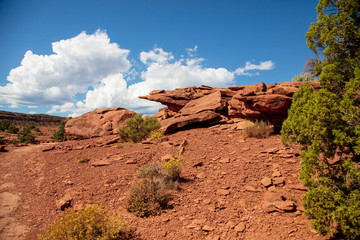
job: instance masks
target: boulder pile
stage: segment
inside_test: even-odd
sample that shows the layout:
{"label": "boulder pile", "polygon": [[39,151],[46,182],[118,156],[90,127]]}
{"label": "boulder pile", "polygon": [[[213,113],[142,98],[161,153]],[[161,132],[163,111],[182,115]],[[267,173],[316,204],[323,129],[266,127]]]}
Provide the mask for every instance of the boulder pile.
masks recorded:
{"label": "boulder pile", "polygon": [[138,98],[159,102],[167,107],[161,109],[153,116],[159,119],[162,125],[161,130],[167,133],[186,126],[196,124],[206,125],[217,123],[226,122],[234,118],[248,119],[253,120],[264,120],[268,121],[276,127],[280,127],[282,123],[287,117],[287,112],[291,104],[293,94],[297,91],[299,87],[306,84],[312,86],[317,90],[321,88],[317,80],[312,82],[291,82],[275,83],[268,85],[260,83],[244,86],[234,86],[227,88],[214,88],[206,86],[181,88],[169,91],[161,90],[152,91],[148,96],[141,96]]}

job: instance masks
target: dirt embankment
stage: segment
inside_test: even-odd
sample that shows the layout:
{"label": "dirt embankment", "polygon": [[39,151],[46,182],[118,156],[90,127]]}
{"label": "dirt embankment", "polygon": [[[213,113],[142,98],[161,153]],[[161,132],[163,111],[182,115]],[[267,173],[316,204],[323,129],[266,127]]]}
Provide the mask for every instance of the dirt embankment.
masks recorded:
{"label": "dirt embankment", "polygon": [[[308,218],[302,215],[301,198],[305,191],[297,178],[300,166],[298,152],[282,146],[279,135],[274,135],[262,140],[254,139],[245,139],[240,131],[234,130],[232,124],[206,128],[186,130],[169,135],[150,144],[139,144],[117,148],[116,143],[112,143],[114,136],[58,143],[49,143],[19,147],[8,146],[8,152],[0,152],[0,202],[1,206],[0,217],[0,239],[37,239],[38,234],[44,233],[46,229],[61,212],[55,202],[67,194],[71,196],[71,207],[80,208],[85,204],[101,202],[106,206],[122,213],[130,228],[142,239],[325,239],[310,229]],[[162,157],[168,154],[177,155],[180,145],[184,140],[188,141],[182,156],[185,160],[182,177],[181,190],[173,195],[169,208],[163,211],[161,215],[148,218],[138,218],[124,209],[125,197],[137,169],[153,161],[160,161]],[[76,156],[84,156],[90,158],[89,163],[78,163]],[[100,161],[107,164],[96,164]]]}

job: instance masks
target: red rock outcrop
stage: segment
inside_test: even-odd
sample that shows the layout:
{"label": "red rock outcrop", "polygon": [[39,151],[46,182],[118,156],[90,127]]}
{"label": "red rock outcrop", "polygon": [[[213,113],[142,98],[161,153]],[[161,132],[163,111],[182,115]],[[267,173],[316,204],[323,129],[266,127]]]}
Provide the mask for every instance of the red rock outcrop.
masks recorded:
{"label": "red rock outcrop", "polygon": [[71,119],[66,123],[65,130],[67,134],[77,136],[83,138],[88,138],[108,135],[117,133],[119,128],[125,127],[125,121],[130,118],[136,115],[136,113],[132,111],[127,110],[123,108],[105,108],[103,109],[95,109],[94,111],[86,113],[78,117]]}
{"label": "red rock outcrop", "polygon": [[214,123],[232,118],[259,119],[266,120],[279,127],[286,118],[288,109],[290,108],[293,94],[297,91],[299,87],[306,84],[312,86],[317,90],[321,88],[317,80],[312,82],[294,82],[274,83],[267,86],[263,83],[259,83],[245,86],[234,86],[227,88],[212,88],[207,86],[180,88],[171,91],[159,90],[153,91],[147,96],[141,96],[140,98],[149,100],[159,102],[167,106],[154,115],[157,118],[162,122],[162,129],[165,133],[190,124],[205,122],[206,123]]}

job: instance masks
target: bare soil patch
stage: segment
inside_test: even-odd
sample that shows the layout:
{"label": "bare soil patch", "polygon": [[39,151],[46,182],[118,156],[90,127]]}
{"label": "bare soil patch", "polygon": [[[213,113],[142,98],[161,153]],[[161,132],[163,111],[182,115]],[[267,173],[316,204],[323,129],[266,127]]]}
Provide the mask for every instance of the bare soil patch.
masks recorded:
{"label": "bare soil patch", "polygon": [[[241,131],[234,130],[232,125],[218,125],[213,127],[184,130],[164,137],[155,141],[139,144],[127,144],[120,148],[112,140],[117,136],[109,136],[84,140],[55,143],[44,143],[20,147],[7,146],[7,152],[0,152],[0,239],[37,239],[38,234],[42,234],[58,215],[62,213],[59,207],[59,200],[65,196],[70,199],[71,207],[79,209],[86,204],[101,203],[113,210],[121,212],[129,226],[140,239],[325,239],[311,230],[308,218],[302,215],[301,198],[305,191],[298,179],[300,164],[299,153],[295,150],[286,148],[281,144],[279,134],[263,139],[244,138]],[[188,142],[181,151],[184,159],[181,188],[179,192],[173,194],[168,208],[163,211],[161,215],[147,218],[138,218],[124,209],[126,193],[138,168],[154,161],[159,161],[167,154],[177,156],[184,139]],[[78,163],[79,156],[89,158],[88,162]]]}

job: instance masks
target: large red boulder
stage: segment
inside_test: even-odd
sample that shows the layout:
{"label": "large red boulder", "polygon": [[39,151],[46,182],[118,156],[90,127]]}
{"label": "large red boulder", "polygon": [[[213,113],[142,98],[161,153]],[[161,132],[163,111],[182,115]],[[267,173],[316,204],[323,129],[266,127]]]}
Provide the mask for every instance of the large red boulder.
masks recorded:
{"label": "large red boulder", "polygon": [[89,138],[102,136],[114,134],[117,134],[119,128],[122,128],[126,126],[125,121],[130,118],[131,118],[137,114],[132,111],[127,110],[123,108],[117,107],[119,108],[111,108],[97,109],[91,112],[86,113],[78,117],[71,119],[66,123],[65,130],[67,134],[72,135],[83,138]]}

